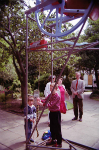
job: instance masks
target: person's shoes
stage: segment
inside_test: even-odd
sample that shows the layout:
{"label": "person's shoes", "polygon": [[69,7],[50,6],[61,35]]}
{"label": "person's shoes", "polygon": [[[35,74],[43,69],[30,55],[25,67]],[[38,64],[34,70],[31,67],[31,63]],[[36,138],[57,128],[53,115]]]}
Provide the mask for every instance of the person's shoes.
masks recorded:
{"label": "person's shoes", "polygon": [[79,119],[75,117],[71,120],[73,121]]}
{"label": "person's shoes", "polygon": [[82,122],[82,118],[79,118],[79,121]]}
{"label": "person's shoes", "polygon": [[62,147],[62,144],[57,144],[57,147]]}
{"label": "person's shoes", "polygon": [[62,145],[63,144],[57,144],[57,143],[52,146],[53,147],[60,147],[61,149]]}
{"label": "person's shoes", "polygon": [[57,147],[57,143],[53,144],[52,148],[53,147]]}
{"label": "person's shoes", "polygon": [[56,144],[52,139],[50,141],[46,142],[46,146]]}
{"label": "person's shoes", "polygon": [[32,139],[30,139],[30,142],[34,142],[34,140]]}

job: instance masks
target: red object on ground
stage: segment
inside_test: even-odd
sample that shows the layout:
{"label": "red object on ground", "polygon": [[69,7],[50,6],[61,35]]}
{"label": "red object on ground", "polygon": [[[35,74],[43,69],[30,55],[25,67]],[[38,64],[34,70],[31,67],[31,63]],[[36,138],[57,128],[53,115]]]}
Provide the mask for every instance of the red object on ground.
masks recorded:
{"label": "red object on ground", "polygon": [[[33,45],[35,47],[31,48],[30,49],[30,50],[34,50],[43,48],[47,48],[47,45],[45,45],[44,44],[47,44],[47,41],[43,39],[43,40],[30,43],[31,47]],[[36,47],[38,46],[39,46],[40,47]],[[44,45],[43,47],[42,45]],[[40,46],[39,45],[40,45],[42,46]]]}

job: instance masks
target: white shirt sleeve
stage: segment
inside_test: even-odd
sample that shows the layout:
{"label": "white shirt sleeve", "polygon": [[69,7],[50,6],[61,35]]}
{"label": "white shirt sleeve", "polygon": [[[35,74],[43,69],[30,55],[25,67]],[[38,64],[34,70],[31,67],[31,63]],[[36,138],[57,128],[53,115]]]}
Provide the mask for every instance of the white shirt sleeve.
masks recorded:
{"label": "white shirt sleeve", "polygon": [[46,85],[44,92],[45,97],[46,97],[51,93],[50,88],[51,81],[50,83],[49,81]]}
{"label": "white shirt sleeve", "polygon": [[63,87],[66,91],[65,85],[62,84]]}

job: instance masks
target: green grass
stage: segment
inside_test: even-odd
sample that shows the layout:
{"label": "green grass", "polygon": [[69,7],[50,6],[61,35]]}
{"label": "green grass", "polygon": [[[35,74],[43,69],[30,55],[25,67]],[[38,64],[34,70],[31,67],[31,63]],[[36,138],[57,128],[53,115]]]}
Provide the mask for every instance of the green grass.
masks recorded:
{"label": "green grass", "polygon": [[68,110],[73,109],[73,104],[67,101],[66,100]]}
{"label": "green grass", "polygon": [[[44,114],[48,114],[49,110],[47,109],[45,109],[43,113]],[[43,111],[41,110],[39,111],[37,112],[40,113]]]}

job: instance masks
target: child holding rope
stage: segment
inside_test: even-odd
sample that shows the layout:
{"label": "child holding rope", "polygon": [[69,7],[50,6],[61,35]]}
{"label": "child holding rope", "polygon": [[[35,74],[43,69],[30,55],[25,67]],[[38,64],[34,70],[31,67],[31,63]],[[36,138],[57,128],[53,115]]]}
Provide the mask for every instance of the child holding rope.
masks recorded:
{"label": "child holding rope", "polygon": [[[34,122],[35,122],[36,116],[36,108],[33,104],[34,99],[32,95],[29,95],[28,98],[28,112],[27,116],[28,122],[28,139],[29,139],[32,131],[32,127]],[[25,136],[26,134],[26,106],[24,109],[25,123],[24,127],[25,125]],[[29,144],[32,142],[34,142],[34,141],[31,137]]]}
{"label": "child holding rope", "polygon": [[[53,92],[49,101],[47,105],[48,109],[49,107],[50,113],[50,128],[52,139],[45,144],[47,145],[53,145],[53,147],[62,147],[62,141],[61,126],[61,120],[60,105],[60,98],[57,93],[57,90],[58,86],[56,85],[54,90],[53,91]],[[44,106],[46,101],[50,95],[50,93],[47,98],[44,98],[46,99],[42,101],[39,97],[38,99],[37,97],[38,105],[40,105]],[[53,88],[55,84],[55,83],[51,83],[50,86],[50,90],[51,92]],[[57,140],[57,144],[56,142],[55,140]]]}

